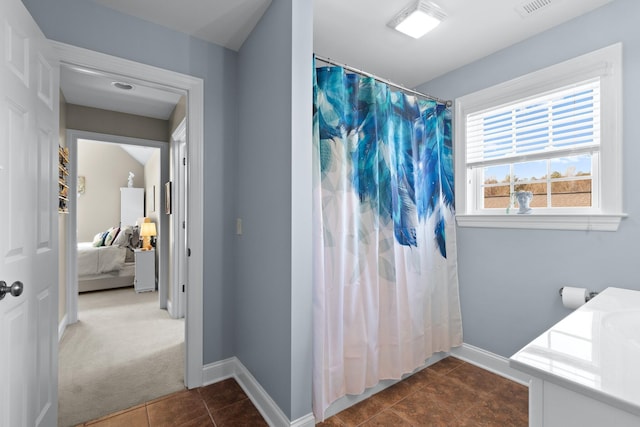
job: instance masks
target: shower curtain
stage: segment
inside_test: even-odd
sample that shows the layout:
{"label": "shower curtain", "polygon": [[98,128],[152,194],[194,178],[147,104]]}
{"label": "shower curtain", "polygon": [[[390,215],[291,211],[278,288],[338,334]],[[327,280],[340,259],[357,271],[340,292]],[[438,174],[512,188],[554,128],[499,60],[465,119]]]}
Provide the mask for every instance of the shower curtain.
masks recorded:
{"label": "shower curtain", "polygon": [[375,79],[345,72],[342,67],[319,67],[314,74],[313,136],[314,152],[313,172],[314,300],[314,342],[313,405],[316,418],[322,420],[326,409],[333,401],[347,394],[360,394],[384,379],[398,379],[422,365],[434,352],[447,351],[463,343],[458,287],[455,238],[452,148],[450,111],[441,104],[395,91]]}

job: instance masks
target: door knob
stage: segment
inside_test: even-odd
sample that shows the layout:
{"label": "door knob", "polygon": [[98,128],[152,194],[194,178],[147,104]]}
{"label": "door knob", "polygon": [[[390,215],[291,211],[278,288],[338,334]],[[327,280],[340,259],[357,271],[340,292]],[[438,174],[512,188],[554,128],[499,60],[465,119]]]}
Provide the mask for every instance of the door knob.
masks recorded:
{"label": "door knob", "polygon": [[21,295],[23,291],[23,283],[19,281],[15,281],[11,286],[6,286],[6,281],[0,281],[0,300],[4,298],[7,293],[10,293],[12,296],[17,297]]}

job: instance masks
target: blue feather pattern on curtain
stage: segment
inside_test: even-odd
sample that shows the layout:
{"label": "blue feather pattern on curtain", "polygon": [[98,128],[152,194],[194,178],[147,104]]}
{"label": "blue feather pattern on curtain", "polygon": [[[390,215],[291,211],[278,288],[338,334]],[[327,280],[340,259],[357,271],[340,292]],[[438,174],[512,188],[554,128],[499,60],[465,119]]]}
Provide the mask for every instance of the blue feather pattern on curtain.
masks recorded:
{"label": "blue feather pattern on curtain", "polygon": [[[454,204],[451,122],[450,112],[442,104],[391,91],[388,86],[369,77],[343,73],[341,67],[326,67],[318,71],[318,86],[322,91],[322,112],[313,115],[318,122],[322,174],[326,173],[332,162],[330,145],[337,139],[351,140],[354,144],[351,154],[351,180],[362,204],[367,203],[377,211],[383,221],[393,221],[395,237],[400,245],[417,246],[415,231],[417,221],[423,221],[435,214],[439,217],[434,230],[434,236],[441,254],[446,258],[444,219],[440,210],[441,203],[452,212]],[[389,156],[380,155],[380,150],[388,150]]]}
{"label": "blue feather pattern on curtain", "polygon": [[314,410],[317,419],[322,419],[329,404],[345,394],[358,394],[383,379],[397,379],[421,365],[436,351],[447,351],[463,342],[458,290],[454,216],[454,198],[451,120],[450,111],[440,104],[395,91],[372,78],[347,73],[340,67],[320,67],[315,70],[314,81],[314,353]]}

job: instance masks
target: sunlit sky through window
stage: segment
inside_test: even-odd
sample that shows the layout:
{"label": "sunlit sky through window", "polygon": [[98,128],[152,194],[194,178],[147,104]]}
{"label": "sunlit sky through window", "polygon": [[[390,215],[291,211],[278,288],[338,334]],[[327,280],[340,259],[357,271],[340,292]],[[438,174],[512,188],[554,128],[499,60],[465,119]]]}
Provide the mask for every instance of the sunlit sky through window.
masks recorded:
{"label": "sunlit sky through window", "polygon": [[[549,173],[558,172],[563,176],[573,176],[577,174],[591,174],[591,155],[584,155],[580,156],[568,157],[553,159],[550,162],[550,171],[547,171],[547,160],[518,163],[514,164],[514,174],[520,181],[524,180],[541,179]],[[499,165],[485,168],[484,179],[486,180],[494,178],[499,182],[503,182],[510,173],[509,165]]]}

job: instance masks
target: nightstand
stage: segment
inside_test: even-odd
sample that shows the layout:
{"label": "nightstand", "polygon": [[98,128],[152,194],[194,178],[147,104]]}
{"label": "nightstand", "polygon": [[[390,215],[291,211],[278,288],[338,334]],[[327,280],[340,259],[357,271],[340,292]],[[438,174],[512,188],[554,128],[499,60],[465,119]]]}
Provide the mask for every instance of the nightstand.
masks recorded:
{"label": "nightstand", "polygon": [[140,249],[134,249],[135,267],[135,273],[134,286],[136,292],[140,292],[155,291],[155,250],[151,249],[151,250],[144,251]]}

